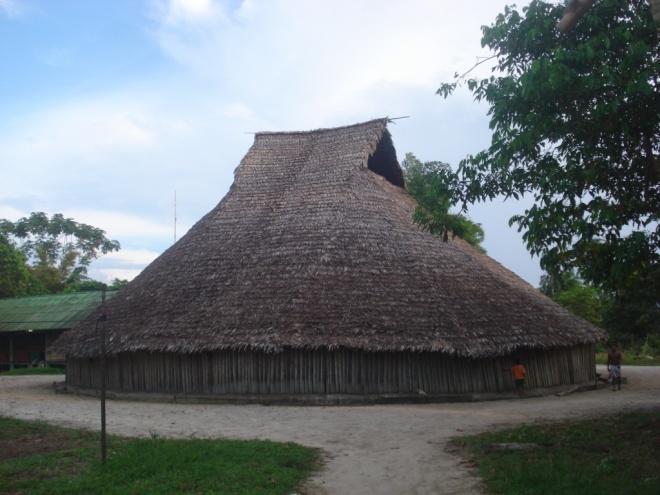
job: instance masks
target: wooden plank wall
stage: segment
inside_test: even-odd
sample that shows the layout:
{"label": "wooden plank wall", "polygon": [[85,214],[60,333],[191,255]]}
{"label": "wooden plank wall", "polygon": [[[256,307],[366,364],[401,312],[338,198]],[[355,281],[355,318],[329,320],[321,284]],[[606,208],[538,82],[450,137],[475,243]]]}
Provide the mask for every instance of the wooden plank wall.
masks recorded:
{"label": "wooden plank wall", "polygon": [[[270,354],[248,351],[220,351],[211,353],[189,354],[139,352],[108,358],[107,390],[171,393],[228,394],[408,394],[423,390],[429,394],[449,394],[509,391],[515,388],[509,372],[502,370],[512,366],[515,358],[520,358],[527,371],[527,386],[531,388],[585,383],[593,380],[595,375],[595,351],[593,345],[542,350],[532,349],[497,358],[469,359],[428,352],[392,352],[372,353],[349,349],[333,350],[291,350]],[[67,359],[67,384],[84,388],[100,388],[100,360]]]}

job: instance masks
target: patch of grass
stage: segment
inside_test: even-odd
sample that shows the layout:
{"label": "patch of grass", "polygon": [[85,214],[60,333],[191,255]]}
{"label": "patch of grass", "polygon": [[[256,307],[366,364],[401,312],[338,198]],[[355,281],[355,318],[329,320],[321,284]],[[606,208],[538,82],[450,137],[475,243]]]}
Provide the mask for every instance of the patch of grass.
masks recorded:
{"label": "patch of grass", "polygon": [[14,376],[37,375],[65,375],[65,370],[60,368],[52,367],[27,367],[23,368],[14,368],[16,369],[0,372],[0,375],[5,376]]}
{"label": "patch of grass", "polygon": [[17,440],[26,437],[30,437],[36,435],[46,435],[54,433],[68,432],[71,433],[76,432],[76,430],[68,430],[40,421],[27,421],[10,418],[0,417],[0,441],[6,441]]}
{"label": "patch of grass", "polygon": [[0,460],[0,494],[42,495],[103,493],[108,494],[150,493],[167,494],[249,494],[282,495],[291,493],[319,467],[320,451],[295,444],[252,440],[248,441],[197,439],[178,440],[154,436],[147,439],[130,439],[118,437],[108,437],[107,463],[101,463],[99,433],[60,428],[42,423],[0,418],[0,444],[17,454],[27,444],[39,437],[41,447],[51,443],[47,439],[57,438],[57,451],[42,447],[41,451]]}
{"label": "patch of grass", "polygon": [[[453,443],[469,456],[490,493],[504,495],[588,495],[617,494],[654,495],[660,492],[660,411],[642,411],[605,417],[600,420],[587,420],[528,426],[454,439]],[[509,450],[492,450],[493,444],[546,444],[533,449]]]}
{"label": "patch of grass", "polygon": [[[629,365],[636,366],[660,366],[660,356],[655,356],[651,358],[640,356],[638,357],[627,352],[624,356],[623,366]],[[605,365],[607,362],[607,352],[603,352],[601,353],[596,353],[596,364],[600,364]]]}

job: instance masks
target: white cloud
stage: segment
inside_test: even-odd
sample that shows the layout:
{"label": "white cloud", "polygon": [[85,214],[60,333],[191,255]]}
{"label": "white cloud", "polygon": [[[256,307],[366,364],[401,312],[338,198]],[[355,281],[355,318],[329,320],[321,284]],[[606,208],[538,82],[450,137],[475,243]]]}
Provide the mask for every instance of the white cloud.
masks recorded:
{"label": "white cloud", "polygon": [[144,266],[150,263],[160,255],[159,253],[145,249],[123,249],[117,252],[108,253],[103,256],[104,260],[122,265],[137,265]]}
{"label": "white cloud", "polygon": [[[487,147],[490,137],[484,108],[473,103],[471,96],[459,94],[447,101],[433,95],[440,83],[471,67],[481,53],[479,25],[493,22],[507,1],[478,0],[448,4],[429,0],[334,0],[330,2],[307,0],[150,0],[148,38],[161,52],[163,61],[156,56],[127,79],[107,79],[100,88],[96,78],[82,71],[80,85],[92,91],[51,94],[46,81],[38,103],[0,120],[0,163],[2,167],[0,218],[29,215],[31,211],[57,212],[105,230],[108,237],[122,242],[122,252],[161,252],[173,242],[173,194],[177,191],[178,211],[177,238],[218,203],[233,181],[233,172],[253,142],[253,132],[299,130],[343,125],[378,117],[411,116],[390,126],[400,158],[409,150],[424,160],[443,160],[455,165],[464,155]],[[70,53],[54,50],[49,61],[64,66]],[[485,224],[487,240],[501,235],[475,214],[473,220]],[[2,11],[26,4],[9,0],[0,0]],[[116,266],[99,265],[103,270],[127,268],[111,257]],[[499,219],[497,225],[506,228],[508,216]],[[65,35],[56,46],[68,46]],[[485,213],[496,215],[494,206]],[[151,73],[150,63],[159,68]]]}
{"label": "white cloud", "polygon": [[[13,131],[0,138],[0,158],[3,163],[19,164],[22,166],[8,170],[12,174],[23,176],[24,168],[33,169],[35,181],[43,178],[44,167],[51,167],[55,164],[66,164],[66,170],[74,169],[83,174],[90,163],[101,162],[107,153],[120,148],[147,148],[156,146],[156,129],[158,125],[151,114],[145,108],[135,105],[130,101],[120,101],[107,97],[92,100],[72,101],[47,109],[42,109],[39,113],[24,115],[16,122],[11,123]],[[46,177],[51,181],[57,174]]]}
{"label": "white cloud", "polygon": [[227,117],[235,117],[248,118],[254,115],[254,111],[242,103],[238,102],[228,104],[222,111],[223,115]]}
{"label": "white cloud", "polygon": [[[74,138],[78,144],[75,148],[76,153],[85,155],[104,151],[115,146],[153,146],[155,142],[153,133],[154,119],[145,107],[135,105],[135,100],[121,101],[107,95],[103,98],[84,101],[69,102],[65,105],[54,108],[49,112],[40,114],[42,129],[37,129],[31,145],[44,153],[64,154],[72,150],[68,146]],[[41,139],[43,135],[48,137]]]}
{"label": "white cloud", "polygon": [[144,249],[121,249],[120,251],[106,254],[95,260],[91,264],[88,269],[88,275],[95,280],[100,280],[106,283],[110,283],[116,278],[124,280],[131,280],[136,276],[150,263],[160,255],[160,253]]}
{"label": "white cloud", "polygon": [[121,213],[110,210],[93,210],[77,209],[75,210],[65,210],[61,213],[66,217],[71,218],[80,223],[84,223],[102,229],[106,232],[106,237],[119,240],[124,239],[129,239],[133,240],[143,238],[149,238],[172,239],[173,227],[165,222],[159,222],[151,220],[148,216],[137,212],[133,214]]}
{"label": "white cloud", "polygon": [[159,16],[166,25],[179,26],[200,23],[207,23],[215,16],[219,9],[215,8],[214,3],[210,0],[169,0],[165,1],[157,1],[153,2],[153,7],[155,11],[155,15]]}
{"label": "white cloud", "polygon": [[109,284],[113,282],[115,279],[131,281],[143,270],[141,269],[123,269],[114,268],[110,269],[101,269],[97,271],[104,277],[91,277],[94,279],[100,279],[99,281]]}
{"label": "white cloud", "polygon": [[[362,119],[392,114],[386,109],[411,90],[431,97],[441,82],[451,80],[454,72],[468,69],[482,52],[478,42],[480,24],[492,22],[502,6],[490,0],[456,3],[449,8],[441,2],[414,0],[409,2],[336,0],[332,2],[302,2],[294,0],[264,1],[243,2],[232,16],[225,8],[223,15],[187,16],[185,24],[171,22],[171,15],[176,9],[174,3],[154,17],[156,24],[154,36],[164,52],[201,76],[215,81],[243,105],[260,110],[261,116],[270,115],[271,119],[303,129],[343,123],[350,118]],[[216,2],[209,9],[218,12],[220,4]]]}
{"label": "white cloud", "polygon": [[[150,97],[137,93],[129,96],[106,94],[83,100],[68,101],[40,111],[22,115],[13,121],[3,123],[7,132],[0,134],[0,163],[3,163],[3,179],[0,183],[0,196],[6,200],[19,200],[30,197],[41,203],[62,202],[62,191],[77,189],[74,200],[92,195],[97,202],[120,191],[124,194],[137,189],[143,192],[147,184],[137,176],[150,173],[156,178],[158,172],[163,172],[163,160],[154,156],[164,154],[166,161],[172,155],[165,150],[189,138],[194,131],[195,124],[176,114],[176,110],[166,108],[154,94]],[[52,209],[62,210],[56,206]]]}
{"label": "white cloud", "polygon": [[170,0],[171,11],[175,14],[173,15],[196,18],[203,18],[208,16],[212,11],[212,4],[211,0]]}
{"label": "white cloud", "polygon": [[[44,211],[49,217],[55,213],[60,213],[66,218],[71,218],[76,222],[86,224],[104,230],[107,238],[120,241],[127,240],[132,243],[144,239],[150,239],[162,245],[167,246],[173,242],[173,226],[168,223],[170,219],[164,222],[150,220],[148,216],[139,213],[131,214],[122,213],[110,210],[72,209],[67,208],[62,210],[52,211],[46,208],[35,208],[30,211],[23,211],[8,205],[0,205],[0,217],[12,221],[16,221],[21,218],[29,216],[31,212]],[[143,259],[135,262],[139,264],[152,254],[144,249],[130,251],[122,249],[121,254],[111,253],[104,255],[119,260],[123,258],[123,253],[130,252],[133,258],[137,258],[136,254],[140,254]],[[185,233],[183,226],[179,232]]]}
{"label": "white cloud", "polygon": [[0,204],[0,219],[5,219],[13,222],[19,219],[28,215],[15,207],[10,205],[4,204]]}
{"label": "white cloud", "polygon": [[28,10],[27,5],[23,1],[19,0],[0,0],[0,12],[4,13],[4,15],[11,19],[22,17]]}

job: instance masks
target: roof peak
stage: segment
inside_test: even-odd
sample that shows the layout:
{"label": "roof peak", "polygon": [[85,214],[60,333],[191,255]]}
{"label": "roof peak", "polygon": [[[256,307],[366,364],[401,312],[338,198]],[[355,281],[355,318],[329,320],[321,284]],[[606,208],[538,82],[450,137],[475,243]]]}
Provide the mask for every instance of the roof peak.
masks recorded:
{"label": "roof peak", "polygon": [[312,129],[305,131],[298,130],[294,131],[260,131],[255,133],[256,136],[265,135],[307,135],[317,133],[322,133],[339,131],[354,128],[372,125],[379,125],[385,127],[393,120],[388,117],[384,117],[382,118],[378,118],[363,122],[347,125],[331,127]]}

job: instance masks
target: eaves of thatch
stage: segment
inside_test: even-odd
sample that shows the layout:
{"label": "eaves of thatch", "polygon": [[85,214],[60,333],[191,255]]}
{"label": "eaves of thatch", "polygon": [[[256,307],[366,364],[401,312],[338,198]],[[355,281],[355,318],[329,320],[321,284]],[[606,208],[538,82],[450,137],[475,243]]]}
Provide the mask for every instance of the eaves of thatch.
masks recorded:
{"label": "eaves of thatch", "polygon": [[[195,353],[225,349],[276,352],[282,349],[357,349],[367,351],[436,351],[464,357],[488,357],[525,348],[562,347],[596,342],[605,336],[602,331],[564,310],[504,267],[459,239],[443,240],[422,230],[411,221],[416,204],[405,189],[403,177],[385,118],[356,125],[308,132],[260,133],[235,172],[235,181],[226,197],[185,235],[106,304],[109,354],[139,351]],[[60,337],[53,348],[79,358],[98,356],[99,346],[93,324],[84,324]]]}

